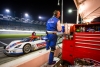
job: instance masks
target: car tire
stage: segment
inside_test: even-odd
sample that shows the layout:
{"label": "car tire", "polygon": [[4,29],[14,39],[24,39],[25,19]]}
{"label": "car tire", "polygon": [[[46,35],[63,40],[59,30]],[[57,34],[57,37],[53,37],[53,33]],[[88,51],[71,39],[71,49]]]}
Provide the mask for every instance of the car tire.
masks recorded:
{"label": "car tire", "polygon": [[30,52],[31,50],[31,45],[27,43],[27,44],[24,45],[23,49],[23,53],[26,54]]}

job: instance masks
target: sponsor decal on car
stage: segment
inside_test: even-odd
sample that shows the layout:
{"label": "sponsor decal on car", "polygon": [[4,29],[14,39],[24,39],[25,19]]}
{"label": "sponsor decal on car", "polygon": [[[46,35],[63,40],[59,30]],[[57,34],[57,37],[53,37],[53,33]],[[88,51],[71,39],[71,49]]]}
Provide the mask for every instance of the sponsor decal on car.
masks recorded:
{"label": "sponsor decal on car", "polygon": [[47,46],[46,45],[46,42],[44,42],[36,44],[38,48],[43,47]]}
{"label": "sponsor decal on car", "polygon": [[23,42],[19,42],[15,43],[7,47],[6,49],[8,49],[18,44],[22,43]]}

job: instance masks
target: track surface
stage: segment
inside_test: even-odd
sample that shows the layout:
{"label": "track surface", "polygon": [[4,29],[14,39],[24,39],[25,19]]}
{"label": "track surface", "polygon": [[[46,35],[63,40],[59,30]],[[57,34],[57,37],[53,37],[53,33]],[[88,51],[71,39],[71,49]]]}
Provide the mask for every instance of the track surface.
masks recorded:
{"label": "track surface", "polygon": [[3,46],[10,43],[11,41],[16,40],[23,39],[21,38],[7,38],[3,39],[0,39],[0,47],[4,47]]}
{"label": "track surface", "polygon": [[9,57],[4,54],[3,51],[3,47],[4,45],[8,45],[11,41],[16,40],[23,39],[21,38],[7,38],[5,39],[0,39],[0,65],[7,62],[11,61],[18,58],[19,57],[21,56],[19,56]]}

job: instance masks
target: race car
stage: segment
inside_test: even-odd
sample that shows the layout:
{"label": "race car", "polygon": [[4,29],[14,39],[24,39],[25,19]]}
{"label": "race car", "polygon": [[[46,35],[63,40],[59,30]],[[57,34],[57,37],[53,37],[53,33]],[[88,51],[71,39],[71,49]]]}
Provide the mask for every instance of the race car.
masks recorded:
{"label": "race car", "polygon": [[6,46],[3,52],[4,52],[4,54],[8,56],[13,55],[26,54],[30,52],[31,51],[32,51],[42,48],[46,46],[46,42],[43,38],[42,40],[38,38],[33,39],[29,37],[27,38],[25,38],[21,40],[16,40],[12,41],[9,45]]}

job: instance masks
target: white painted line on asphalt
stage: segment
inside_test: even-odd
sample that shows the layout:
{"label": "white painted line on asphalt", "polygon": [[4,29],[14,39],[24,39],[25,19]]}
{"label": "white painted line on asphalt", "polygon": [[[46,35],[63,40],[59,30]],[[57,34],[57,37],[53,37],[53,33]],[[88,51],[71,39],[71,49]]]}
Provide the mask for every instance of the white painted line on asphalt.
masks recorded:
{"label": "white painted line on asphalt", "polygon": [[6,46],[7,45],[9,45],[5,43],[1,41],[0,41],[0,43]]}
{"label": "white painted line on asphalt", "polygon": [[1,50],[3,47],[0,47]]}

